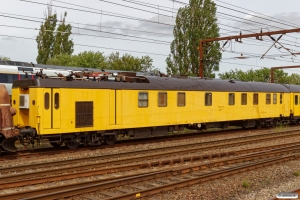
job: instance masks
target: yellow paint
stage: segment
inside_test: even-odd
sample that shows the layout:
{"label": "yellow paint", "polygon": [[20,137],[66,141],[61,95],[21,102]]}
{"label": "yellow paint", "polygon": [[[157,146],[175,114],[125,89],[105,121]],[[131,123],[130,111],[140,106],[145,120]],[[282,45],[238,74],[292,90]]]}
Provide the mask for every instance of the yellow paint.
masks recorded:
{"label": "yellow paint", "polygon": [[140,197],[141,195],[142,194],[138,193],[137,192],[136,197]]}
{"label": "yellow paint", "polygon": [[[293,97],[288,93],[283,94],[283,103],[280,105],[280,94],[277,92],[277,104],[273,104],[273,93],[271,93],[271,104],[266,104],[266,93],[259,93],[259,105],[253,106],[253,93],[247,93],[247,105],[241,105],[241,96],[242,92],[235,92],[235,105],[228,105],[229,92],[212,92],[212,106],[205,106],[205,92],[201,91],[148,91],[148,107],[139,108],[138,103],[138,93],[143,90],[122,90],[100,89],[95,89],[39,88],[31,88],[27,91],[22,91],[17,88],[13,88],[12,95],[16,102],[13,106],[17,109],[17,113],[14,118],[14,123],[25,126],[30,126],[37,129],[39,124],[40,134],[52,134],[71,133],[85,131],[95,131],[159,126],[180,124],[201,123],[224,121],[249,119],[270,118],[277,117],[281,114],[288,117]],[[86,127],[76,128],[76,119],[75,102],[80,102],[89,101],[93,101],[94,110],[93,115],[93,127]],[[19,109],[18,94],[30,93],[30,110]],[[158,92],[167,92],[167,107],[158,107]],[[185,92],[186,96],[186,106],[180,107],[177,106],[177,92]],[[49,109],[45,110],[45,94],[47,91],[50,96]],[[59,93],[59,109],[54,108],[55,93]],[[300,114],[300,104],[292,108],[295,112],[295,116]],[[35,100],[35,105],[31,104],[33,99]]]}

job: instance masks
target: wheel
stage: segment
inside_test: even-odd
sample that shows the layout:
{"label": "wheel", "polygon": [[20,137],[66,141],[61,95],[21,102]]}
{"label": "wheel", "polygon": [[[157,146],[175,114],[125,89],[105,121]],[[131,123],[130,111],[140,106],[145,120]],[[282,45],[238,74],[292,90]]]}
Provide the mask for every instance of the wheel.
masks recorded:
{"label": "wheel", "polygon": [[106,138],[105,136],[104,142],[105,140],[106,144],[111,145],[115,144],[116,140],[117,140],[115,136],[107,136]]}
{"label": "wheel", "polygon": [[75,143],[71,141],[67,141],[69,142],[65,142],[65,145],[70,149],[75,149],[79,147],[81,145],[79,143]]}
{"label": "wheel", "polygon": [[51,145],[54,147],[59,147],[64,143],[58,142],[50,142],[50,146]]}
{"label": "wheel", "polygon": [[49,138],[49,142],[51,146],[55,147],[59,147],[64,143],[60,142],[56,142],[60,140],[60,138]]}

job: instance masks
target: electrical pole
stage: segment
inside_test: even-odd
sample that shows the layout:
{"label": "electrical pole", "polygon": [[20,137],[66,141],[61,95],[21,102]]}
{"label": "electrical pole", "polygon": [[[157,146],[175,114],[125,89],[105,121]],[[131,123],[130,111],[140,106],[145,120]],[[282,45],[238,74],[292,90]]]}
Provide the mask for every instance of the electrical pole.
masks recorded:
{"label": "electrical pole", "polygon": [[[204,60],[203,61],[204,55],[204,48],[208,45],[205,45],[205,44],[216,41],[229,40],[227,41],[235,39],[236,41],[241,42],[241,39],[244,38],[249,38],[253,37],[257,39],[258,40],[262,40],[261,36],[269,36],[274,42],[274,43],[278,43],[278,41],[281,37],[275,41],[271,36],[272,35],[280,34],[283,35],[288,33],[299,32],[300,32],[300,28],[298,28],[296,29],[282,30],[278,31],[264,32],[252,34],[248,34],[242,35],[242,34],[235,36],[231,36],[215,38],[206,39],[200,40],[199,49],[199,72],[199,77],[203,78],[204,76],[203,72],[204,70],[203,64]],[[271,45],[273,46],[275,44]]]}

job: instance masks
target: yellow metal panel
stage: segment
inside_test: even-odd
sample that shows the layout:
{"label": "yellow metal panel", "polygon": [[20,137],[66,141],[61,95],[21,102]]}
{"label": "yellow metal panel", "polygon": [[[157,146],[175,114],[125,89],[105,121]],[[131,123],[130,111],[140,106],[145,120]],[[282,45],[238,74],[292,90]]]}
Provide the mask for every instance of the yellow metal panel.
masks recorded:
{"label": "yellow metal panel", "polygon": [[29,126],[34,127],[36,127],[37,119],[37,113],[38,99],[36,98],[37,96],[37,89],[35,88],[30,88],[29,91],[30,89],[29,94],[30,94],[29,111]]}
{"label": "yellow metal panel", "polygon": [[52,114],[52,128],[56,129],[60,128],[61,124],[61,107],[60,103],[62,99],[61,96],[60,89],[53,88],[52,91]]}
{"label": "yellow metal panel", "polygon": [[[41,118],[41,121],[44,129],[49,129],[53,128],[51,126],[51,89],[43,89],[43,93],[41,94],[42,98],[41,97],[42,101],[40,103],[41,109],[43,114]],[[47,97],[49,96],[49,98],[48,99]],[[45,102],[47,102],[47,105],[46,104]],[[44,98],[46,97],[47,98],[47,99]],[[49,106],[47,107],[45,106]]]}
{"label": "yellow metal panel", "polygon": [[116,102],[115,100],[116,104],[115,106],[116,108],[116,124],[118,125],[122,124],[122,102],[123,104],[122,97],[122,90],[116,90]]}
{"label": "yellow metal panel", "polygon": [[115,100],[116,102],[115,95],[115,90],[110,90],[109,93],[109,124],[114,125],[116,124],[115,111]]}

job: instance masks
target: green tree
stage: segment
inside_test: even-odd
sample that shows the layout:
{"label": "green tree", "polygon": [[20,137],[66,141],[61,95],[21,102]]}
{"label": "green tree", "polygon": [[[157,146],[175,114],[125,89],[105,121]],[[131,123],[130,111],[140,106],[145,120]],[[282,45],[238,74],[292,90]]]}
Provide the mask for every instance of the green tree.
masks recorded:
{"label": "green tree", "polygon": [[73,51],[73,41],[68,39],[71,33],[72,28],[70,24],[65,25],[65,19],[68,13],[65,13],[61,23],[56,30],[57,21],[57,14],[53,13],[52,6],[52,2],[51,0],[47,7],[47,13],[45,13],[45,22],[41,24],[39,33],[36,38],[37,45],[38,51],[38,55],[36,59],[37,63],[46,64],[49,58],[51,58],[56,55],[63,54],[67,54],[71,55]]}
{"label": "green tree", "polygon": [[103,53],[99,52],[87,51],[89,52],[85,51],[78,54],[79,55],[60,54],[56,55],[52,58],[48,59],[47,64],[51,65],[66,66],[83,67],[90,68],[94,68],[105,69],[106,67],[106,59]]}
{"label": "green tree", "polygon": [[[171,53],[166,59],[167,69],[166,67],[167,73],[174,74],[179,74],[198,75],[199,63],[199,50],[198,52],[199,41],[202,39],[219,37],[219,29],[217,24],[216,11],[216,4],[211,0],[190,0],[188,5],[179,9],[176,18],[176,24],[173,31],[174,39],[172,42],[170,47]],[[219,50],[220,46],[218,42],[213,42],[204,47],[204,77],[213,77],[216,75],[212,72],[219,70],[219,63],[222,55]]]}
{"label": "green tree", "polygon": [[8,57],[2,56],[0,56],[0,60],[6,61],[10,61],[12,60]]}
{"label": "green tree", "polygon": [[[243,72],[245,71],[234,69],[236,70],[231,70],[228,72],[218,74],[221,79],[231,79],[243,81],[265,82],[270,82],[270,69],[265,67],[260,69],[255,70],[251,69],[250,70]],[[287,72],[286,74],[283,70],[274,70],[274,82],[284,84],[300,84],[300,76],[297,74],[293,74],[289,76]]]}
{"label": "green tree", "polygon": [[54,55],[65,54],[70,55],[72,54],[74,50],[73,48],[74,44],[72,40],[69,39],[69,38],[71,34],[72,27],[70,24],[66,24],[65,21],[65,19],[67,15],[67,14],[65,11],[63,19],[61,20],[62,22],[58,27],[56,33],[54,42],[53,47],[53,49],[51,57],[56,56]]}
{"label": "green tree", "polygon": [[120,70],[125,71],[129,71],[142,72],[140,71],[146,72],[153,71],[155,70],[153,64],[152,66],[153,59],[148,56],[144,56],[141,58],[135,57],[129,54],[125,54],[121,56],[120,56],[119,52],[114,52],[116,53],[112,53],[108,56],[106,60],[107,64],[107,69]]}

